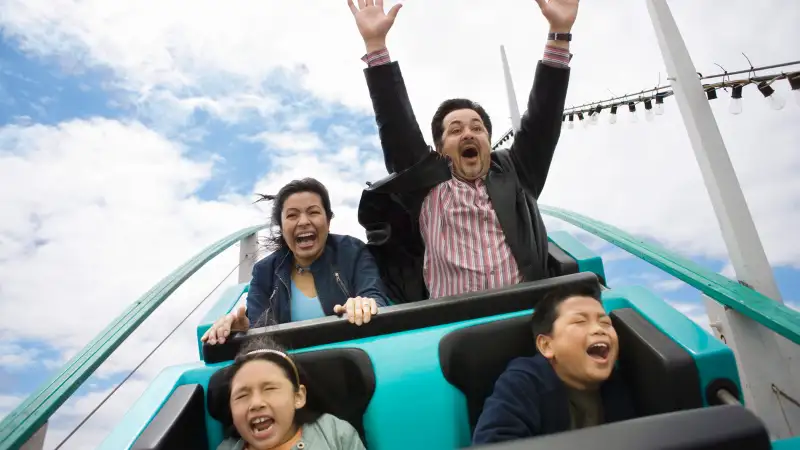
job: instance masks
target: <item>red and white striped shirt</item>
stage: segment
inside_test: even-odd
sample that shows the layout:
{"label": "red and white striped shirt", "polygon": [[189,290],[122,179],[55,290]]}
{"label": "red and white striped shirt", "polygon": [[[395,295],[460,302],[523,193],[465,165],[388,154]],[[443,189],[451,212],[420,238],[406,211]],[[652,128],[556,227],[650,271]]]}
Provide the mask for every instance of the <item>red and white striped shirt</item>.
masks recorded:
{"label": "red and white striped shirt", "polygon": [[[488,194],[484,180],[480,179],[473,182],[467,182],[454,177],[432,189],[424,199],[419,219],[421,232],[425,244],[424,267],[424,279],[431,299],[519,284],[523,279],[506,239]],[[548,45],[545,49],[543,63],[557,67],[568,67],[572,55],[566,50]],[[361,59],[371,67],[389,63],[390,59],[387,48],[366,55]]]}

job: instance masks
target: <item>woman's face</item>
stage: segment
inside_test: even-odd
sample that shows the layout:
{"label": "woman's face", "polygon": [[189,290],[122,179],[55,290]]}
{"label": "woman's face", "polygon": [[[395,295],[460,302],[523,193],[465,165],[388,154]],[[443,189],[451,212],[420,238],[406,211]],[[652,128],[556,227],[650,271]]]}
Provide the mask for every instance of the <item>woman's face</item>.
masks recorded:
{"label": "woman's face", "polygon": [[325,246],[329,229],[329,222],[320,196],[312,192],[300,192],[290,195],[284,202],[282,212],[282,235],[296,259],[302,265],[308,266],[320,256]]}
{"label": "woman's face", "polygon": [[297,430],[294,423],[295,411],[305,405],[306,397],[305,387],[301,385],[297,391],[283,369],[273,362],[262,360],[256,360],[245,363],[232,378],[230,405],[234,426],[241,436],[253,450],[268,450],[282,444],[292,438]]}

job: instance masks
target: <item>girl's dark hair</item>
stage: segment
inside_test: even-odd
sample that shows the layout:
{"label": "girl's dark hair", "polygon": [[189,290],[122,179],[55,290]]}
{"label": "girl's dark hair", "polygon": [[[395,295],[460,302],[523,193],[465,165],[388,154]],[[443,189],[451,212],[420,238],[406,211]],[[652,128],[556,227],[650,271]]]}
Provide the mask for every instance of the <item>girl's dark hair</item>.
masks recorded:
{"label": "girl's dark hair", "polygon": [[273,205],[271,213],[271,224],[272,228],[271,233],[265,245],[268,251],[275,251],[288,248],[287,244],[282,235],[282,210],[285,202],[288,197],[296,193],[309,192],[314,193],[320,196],[328,221],[330,221],[334,216],[328,191],[322,183],[313,178],[306,178],[298,180],[294,180],[282,187],[276,195],[255,194],[260,197],[255,203],[262,201],[273,201]]}
{"label": "girl's dark hair", "polygon": [[[280,367],[286,376],[292,383],[295,393],[299,388],[300,384],[305,385],[307,389],[306,400],[306,406],[295,411],[295,425],[300,426],[317,421],[325,410],[323,398],[318,395],[313,395],[313,390],[309,389],[308,378],[302,369],[294,363],[293,359],[282,346],[278,344],[268,336],[260,336],[249,339],[242,347],[235,359],[233,364],[227,368],[226,380],[228,401],[230,401],[232,382],[235,375],[246,363],[257,360],[269,361]],[[241,438],[233,423],[231,416],[228,435],[234,438]],[[280,352],[291,358],[291,362],[282,356],[272,352],[256,352],[259,350],[271,350]],[[294,376],[296,368],[299,379]]]}

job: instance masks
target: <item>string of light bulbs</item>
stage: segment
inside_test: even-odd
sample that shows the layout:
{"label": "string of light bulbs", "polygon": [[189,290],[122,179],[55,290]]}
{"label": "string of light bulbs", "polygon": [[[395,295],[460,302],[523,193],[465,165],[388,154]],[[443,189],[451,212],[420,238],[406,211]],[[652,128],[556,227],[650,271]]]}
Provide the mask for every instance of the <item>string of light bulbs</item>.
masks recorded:
{"label": "string of light bulbs", "polygon": [[[756,76],[756,72],[761,71],[799,65],[800,61],[794,61],[755,68],[750,64],[751,68],[727,73],[723,67],[723,73],[707,76],[698,73],[699,80],[707,80],[720,78],[723,80],[702,85],[707,98],[710,101],[718,98],[717,90],[722,89],[727,92],[731,88],[731,102],[728,109],[731,114],[737,115],[742,113],[742,94],[746,86],[754,84],[773,110],[782,110],[786,104],[786,99],[777,93],[771,85],[779,80],[788,80],[797,105],[800,106],[800,71],[776,73]],[[664,115],[664,99],[674,95],[670,85],[659,85],[653,88],[565,109],[562,118],[562,128],[574,129],[575,117],[587,127],[598,124],[601,111],[610,110],[609,123],[616,124],[619,107],[627,107],[632,123],[638,122],[637,105],[644,104],[645,120],[653,121],[655,116]],[[515,135],[512,127],[492,146],[494,151]],[[748,74],[747,78],[731,79],[731,75]]]}

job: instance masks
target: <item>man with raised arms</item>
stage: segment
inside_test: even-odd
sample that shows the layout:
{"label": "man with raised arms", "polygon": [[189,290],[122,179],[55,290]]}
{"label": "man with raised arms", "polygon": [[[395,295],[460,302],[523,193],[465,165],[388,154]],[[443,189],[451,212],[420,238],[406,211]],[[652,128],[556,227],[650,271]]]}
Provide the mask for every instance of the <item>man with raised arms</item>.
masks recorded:
{"label": "man with raised arms", "polygon": [[[385,14],[382,0],[347,0],[366,48],[363,60],[368,66],[365,73],[374,109],[387,170],[393,175],[372,185],[364,191],[359,208],[359,222],[366,228],[369,245],[377,260],[390,297],[396,302],[406,302],[502,287],[548,277],[548,244],[546,230],[537,206],[560,134],[562,117],[569,78],[571,30],[578,12],[578,0],[535,0],[550,25],[542,60],[538,64],[526,111],[509,149],[491,152],[492,123],[487,113],[479,104],[467,99],[449,99],[442,102],[431,121],[433,150],[426,144],[414,115],[398,63],[390,60],[385,39],[401,8],[398,3]],[[446,50],[463,52],[465,58],[475,58],[475,64],[491,64],[477,60],[487,55],[474,55],[469,39],[465,39],[463,48]]]}

